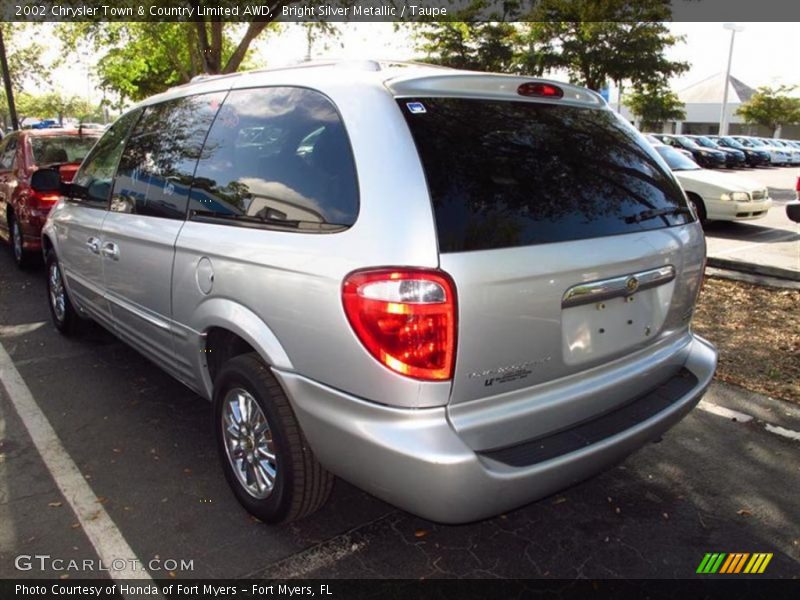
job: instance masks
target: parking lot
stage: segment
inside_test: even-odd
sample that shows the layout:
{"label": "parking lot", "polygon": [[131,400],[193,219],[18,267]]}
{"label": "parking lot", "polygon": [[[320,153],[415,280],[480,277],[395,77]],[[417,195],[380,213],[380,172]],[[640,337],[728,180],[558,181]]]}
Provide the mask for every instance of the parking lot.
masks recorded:
{"label": "parking lot", "polygon": [[[60,337],[49,323],[43,267],[20,273],[5,248],[0,253],[0,471],[0,577],[106,577],[109,571],[69,569],[54,561],[18,562],[19,555],[45,555],[66,561],[138,561],[154,578],[278,577],[429,578],[433,577],[574,578],[692,578],[706,552],[774,552],[764,577],[794,578],[800,575],[800,533],[798,529],[800,457],[800,411],[796,405],[754,396],[738,388],[715,383],[703,404],[658,443],[646,447],[615,468],[569,490],[494,519],[465,526],[439,526],[396,509],[338,480],[330,504],[307,520],[274,528],[255,521],[236,503],[224,480],[213,444],[210,405],[98,327],[75,341]],[[710,246],[728,241],[711,232]],[[737,225],[737,230],[763,226]]]}
{"label": "parking lot", "polygon": [[752,221],[740,222],[711,222],[705,227],[709,257],[743,262],[791,271],[800,277],[800,225],[789,220],[785,211],[785,204],[795,198],[795,187],[800,171],[797,167],[769,167],[765,168],[729,170],[719,170],[720,173],[736,177],[745,177],[757,181],[768,188],[774,203],[772,208],[766,217]]}

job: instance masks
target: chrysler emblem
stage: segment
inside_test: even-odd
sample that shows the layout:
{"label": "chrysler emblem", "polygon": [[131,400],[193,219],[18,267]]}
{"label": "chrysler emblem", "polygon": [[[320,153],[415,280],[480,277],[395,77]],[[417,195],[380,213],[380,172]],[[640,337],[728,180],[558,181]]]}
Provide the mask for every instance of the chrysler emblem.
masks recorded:
{"label": "chrysler emblem", "polygon": [[639,281],[636,277],[632,276],[633,277],[628,278],[626,282],[626,287],[629,293],[634,293],[638,289],[639,285]]}

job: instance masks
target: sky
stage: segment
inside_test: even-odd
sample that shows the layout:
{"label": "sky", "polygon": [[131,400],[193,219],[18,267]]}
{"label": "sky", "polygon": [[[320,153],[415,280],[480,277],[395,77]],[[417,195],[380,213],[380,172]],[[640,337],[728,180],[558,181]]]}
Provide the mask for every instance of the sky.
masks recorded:
{"label": "sky", "polygon": [[[743,23],[744,31],[736,33],[731,74],[754,88],[764,85],[800,84],[800,22],[780,23]],[[313,58],[339,57],[352,59],[377,58],[389,58],[397,60],[411,60],[417,56],[408,33],[404,30],[396,31],[393,23],[339,23],[340,37],[327,42],[327,49],[320,41],[314,46]],[[685,36],[685,41],[672,48],[668,54],[670,58],[687,61],[692,65],[690,70],[672,82],[673,90],[678,91],[717,73],[724,72],[728,54],[731,32],[723,28],[723,23],[696,23],[683,22],[669,24],[673,33]],[[304,60],[307,50],[306,38],[302,25],[286,24],[280,33],[262,36],[255,44],[255,62],[273,66],[279,66]],[[54,85],[66,93],[90,97],[95,102],[101,97],[91,81],[87,81],[87,60],[83,63],[75,63],[57,70],[54,76]],[[57,48],[54,44],[45,56],[46,60],[57,52]],[[42,35],[39,39],[52,39],[52,36]],[[54,24],[41,24],[44,29]]]}

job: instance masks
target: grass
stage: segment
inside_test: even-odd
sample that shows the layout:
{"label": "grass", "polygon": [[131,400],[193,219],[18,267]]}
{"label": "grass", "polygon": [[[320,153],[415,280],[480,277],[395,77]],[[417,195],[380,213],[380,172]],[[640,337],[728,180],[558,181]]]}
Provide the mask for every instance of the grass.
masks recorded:
{"label": "grass", "polygon": [[800,315],[800,290],[781,290],[715,278],[707,278],[700,296],[693,323],[694,330],[717,346],[720,354],[716,378],[774,398],[800,403]]}

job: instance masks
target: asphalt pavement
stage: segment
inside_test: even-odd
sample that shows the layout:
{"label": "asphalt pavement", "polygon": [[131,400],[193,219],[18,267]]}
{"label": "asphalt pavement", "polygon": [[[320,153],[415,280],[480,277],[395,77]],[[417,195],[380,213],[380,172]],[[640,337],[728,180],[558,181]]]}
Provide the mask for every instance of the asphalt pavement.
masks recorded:
{"label": "asphalt pavement", "polygon": [[[237,504],[224,481],[212,438],[210,405],[97,326],[76,341],[60,337],[49,323],[43,267],[20,273],[13,265],[6,247],[0,247],[0,344],[13,363],[0,370],[0,577],[107,577],[96,570],[70,569],[50,559],[90,561],[112,558],[148,565],[152,577],[479,578],[692,578],[706,552],[775,553],[763,577],[800,577],[800,438],[800,411],[796,406],[716,383],[702,404],[658,443],[645,447],[617,467],[554,496],[493,519],[464,526],[440,526],[394,508],[339,480],[329,504],[317,514],[294,524],[270,527],[254,520]],[[25,555],[51,556],[26,571]],[[106,543],[108,531],[121,534],[115,546]]]}
{"label": "asphalt pavement", "polygon": [[721,169],[717,172],[730,176],[752,179],[767,187],[774,203],[766,217],[750,221],[733,222],[723,221],[709,222],[705,227],[708,255],[710,259],[722,259],[715,266],[728,266],[725,262],[742,263],[764,267],[760,274],[782,274],[800,281],[800,224],[789,221],[784,208],[788,202],[795,199],[795,188],[797,179],[800,175],[800,168],[795,166],[729,170]]}

